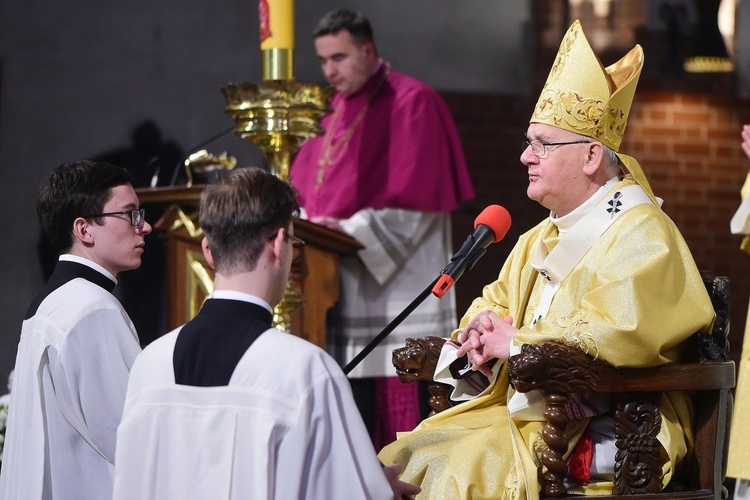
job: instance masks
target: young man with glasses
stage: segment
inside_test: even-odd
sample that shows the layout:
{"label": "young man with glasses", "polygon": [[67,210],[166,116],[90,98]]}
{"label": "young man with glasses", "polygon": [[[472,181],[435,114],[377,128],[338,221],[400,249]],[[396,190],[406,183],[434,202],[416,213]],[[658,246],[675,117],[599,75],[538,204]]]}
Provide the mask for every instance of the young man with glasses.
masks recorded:
{"label": "young man with glasses", "polygon": [[[567,31],[546,84],[532,114],[520,160],[528,172],[527,196],[551,211],[548,217],[520,237],[495,281],[487,285],[465,313],[459,327],[444,345],[434,379],[455,386],[450,399],[467,401],[425,420],[417,429],[384,449],[379,456],[383,462],[404,465],[403,480],[420,483],[426,498],[461,498],[533,499],[540,498],[537,465],[544,444],[541,438],[545,407],[541,392],[517,393],[509,386],[506,359],[520,352],[520,345],[554,341],[579,349],[614,366],[652,366],[680,360],[682,350],[696,331],[709,332],[714,315],[713,307],[686,242],[675,225],[661,209],[636,159],[618,152],[643,63],[643,51],[638,45],[619,61],[605,69],[592,50],[577,20]],[[594,495],[612,492],[615,450],[609,402],[583,395],[578,399],[571,397],[564,411],[580,432],[570,436],[569,493]],[[676,392],[662,395],[662,425],[654,442],[659,454],[664,486],[691,451],[690,413],[683,393]]]}
{"label": "young man with glasses", "polygon": [[141,350],[137,334],[126,312],[113,294],[119,272],[139,268],[144,250],[144,239],[152,227],[145,221],[128,170],[106,163],[82,161],[61,165],[52,172],[37,201],[37,211],[44,230],[60,256],[54,272],[43,290],[30,305],[23,324],[16,362],[0,481],[0,499],[110,499],[113,483],[116,430],[120,420],[130,367]]}
{"label": "young man with glasses", "polygon": [[284,499],[391,498],[420,491],[395,479],[399,468],[381,468],[355,403],[347,379],[332,357],[310,342],[272,328],[272,307],[282,300],[292,262],[302,249],[303,242],[293,235],[292,219],[298,208],[295,191],[289,184],[258,168],[241,168],[226,173],[202,191],[199,220],[205,236],[202,242],[203,254],[215,273],[215,289],[194,319],[150,344],[136,361],[131,372],[122,422],[118,430],[114,496],[115,500],[183,498],[237,499],[244,498]]}

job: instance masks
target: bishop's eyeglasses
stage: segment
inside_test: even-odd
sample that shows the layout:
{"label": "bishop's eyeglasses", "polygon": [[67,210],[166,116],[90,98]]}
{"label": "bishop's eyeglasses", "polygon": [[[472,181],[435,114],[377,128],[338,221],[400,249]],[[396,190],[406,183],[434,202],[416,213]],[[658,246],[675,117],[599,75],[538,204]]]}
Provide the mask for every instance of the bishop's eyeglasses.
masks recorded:
{"label": "bishop's eyeglasses", "polygon": [[544,157],[547,153],[546,147],[550,146],[561,146],[575,144],[579,144],[590,143],[590,140],[583,140],[563,142],[546,142],[538,139],[530,140],[526,137],[522,144],[523,151],[530,147],[533,154],[539,158]]}

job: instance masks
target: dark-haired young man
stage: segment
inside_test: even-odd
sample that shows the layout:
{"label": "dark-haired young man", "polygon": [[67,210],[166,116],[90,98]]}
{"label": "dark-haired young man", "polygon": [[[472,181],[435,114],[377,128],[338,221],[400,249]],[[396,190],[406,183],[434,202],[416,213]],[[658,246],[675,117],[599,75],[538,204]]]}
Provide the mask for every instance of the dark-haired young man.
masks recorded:
{"label": "dark-haired young man", "polygon": [[16,362],[0,482],[0,498],[11,500],[64,499],[111,499],[113,481],[116,432],[121,416],[130,367],[141,350],[137,334],[126,312],[112,293],[119,272],[139,268],[144,247],[144,238],[153,228],[146,222],[128,170],[103,162],[80,161],[61,165],[53,170],[37,201],[37,210],[41,224],[60,257],[55,269],[46,286],[30,305],[23,323]]}

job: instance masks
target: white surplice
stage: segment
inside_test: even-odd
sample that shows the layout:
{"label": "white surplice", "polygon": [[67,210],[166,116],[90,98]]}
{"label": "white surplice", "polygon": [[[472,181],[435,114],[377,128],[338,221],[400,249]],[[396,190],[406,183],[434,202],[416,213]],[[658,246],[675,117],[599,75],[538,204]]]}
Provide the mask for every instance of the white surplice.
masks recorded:
{"label": "white surplice", "polygon": [[[122,306],[109,291],[79,276],[57,288],[44,298],[33,316],[24,321],[19,344],[9,407],[8,425],[0,481],[0,499],[12,500],[65,499],[82,500],[111,498],[114,473],[115,440],[126,392],[129,369],[141,350],[135,328]],[[72,261],[90,267],[114,282],[114,277],[92,262],[64,255],[60,261]]]}
{"label": "white surplice", "polygon": [[176,385],[172,359],[179,330],[167,334],[147,347],[132,368],[122,423],[119,428],[114,499],[118,500],[190,498],[231,499],[387,499],[393,495],[352,397],[348,381],[334,360],[321,349],[297,337],[271,329],[262,334],[245,353],[233,372],[228,386],[201,387]]}

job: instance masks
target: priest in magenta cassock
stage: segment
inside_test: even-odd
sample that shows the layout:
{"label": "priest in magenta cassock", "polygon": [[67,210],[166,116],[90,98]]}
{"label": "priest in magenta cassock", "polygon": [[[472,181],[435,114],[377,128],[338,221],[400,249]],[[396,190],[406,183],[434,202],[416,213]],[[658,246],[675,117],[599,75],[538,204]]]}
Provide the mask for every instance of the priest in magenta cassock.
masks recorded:
{"label": "priest in magenta cassock", "polygon": [[[388,63],[378,56],[368,20],[360,14],[345,10],[330,12],[320,22],[314,34],[315,47],[325,77],[337,91],[332,102],[333,112],[322,121],[325,135],[308,141],[300,150],[291,168],[291,182],[299,192],[298,198],[309,219],[350,234],[366,246],[356,257],[342,259],[342,289],[333,332],[329,329],[329,351],[343,365],[349,362],[435,278],[450,260],[452,249],[450,212],[474,194],[459,139],[449,110],[439,95],[427,85],[393,70]],[[397,431],[411,430],[419,420],[417,389],[413,384],[401,384],[390,361],[393,348],[402,346],[406,337],[450,330],[455,323],[455,298],[450,294],[439,300],[429,296],[398,328],[350,373],[352,385],[377,449],[394,439]]]}

